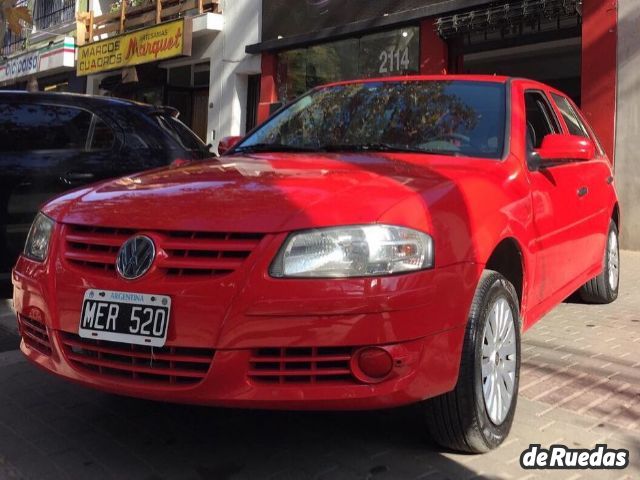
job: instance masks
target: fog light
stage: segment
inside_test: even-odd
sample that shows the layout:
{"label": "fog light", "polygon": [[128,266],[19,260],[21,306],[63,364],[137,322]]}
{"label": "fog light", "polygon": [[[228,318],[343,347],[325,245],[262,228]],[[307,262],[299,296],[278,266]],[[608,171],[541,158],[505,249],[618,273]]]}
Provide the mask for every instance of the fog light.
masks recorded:
{"label": "fog light", "polygon": [[[390,353],[385,349],[378,347],[368,347],[359,351],[356,356],[357,362],[357,370],[354,372],[359,379],[371,383],[382,380],[390,374],[393,368],[393,359]],[[359,376],[359,373],[364,374]]]}

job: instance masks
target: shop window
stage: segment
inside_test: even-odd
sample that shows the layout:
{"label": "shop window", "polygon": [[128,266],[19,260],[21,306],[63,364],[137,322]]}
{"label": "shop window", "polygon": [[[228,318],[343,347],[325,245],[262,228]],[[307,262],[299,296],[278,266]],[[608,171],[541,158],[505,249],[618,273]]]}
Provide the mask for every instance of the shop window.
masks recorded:
{"label": "shop window", "polygon": [[0,105],[4,120],[0,128],[0,145],[8,145],[12,151],[67,150],[85,150],[92,114],[84,110],[74,108],[49,105],[27,104],[9,104]]}
{"label": "shop window", "polygon": [[173,86],[182,87],[191,87],[191,65],[187,65],[185,66],[177,67],[169,69],[169,85]]}
{"label": "shop window", "polygon": [[187,88],[192,87],[208,87],[210,83],[210,65],[208,61],[196,64],[192,64],[170,68],[168,71],[168,85],[175,87],[183,87]]}
{"label": "shop window", "polygon": [[372,77],[417,73],[419,69],[419,27],[408,27],[400,29],[372,34],[361,37],[327,43],[306,48],[287,51],[279,54],[277,76],[279,98],[283,101],[288,101],[318,85],[335,81]]}
{"label": "shop window", "polygon": [[205,62],[193,66],[193,87],[208,87],[210,83],[210,71],[209,62]]}
{"label": "shop window", "polygon": [[407,72],[417,72],[419,68],[419,28],[406,28],[398,30],[369,35],[360,39],[359,64],[359,76],[370,77],[392,75]]}

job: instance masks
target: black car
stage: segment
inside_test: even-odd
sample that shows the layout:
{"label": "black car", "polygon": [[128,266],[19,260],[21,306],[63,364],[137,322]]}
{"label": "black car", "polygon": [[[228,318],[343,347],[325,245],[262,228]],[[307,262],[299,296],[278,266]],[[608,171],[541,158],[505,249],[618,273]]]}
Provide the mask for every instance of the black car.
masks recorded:
{"label": "black car", "polygon": [[166,165],[177,159],[193,160],[214,156],[203,142],[177,118],[177,110],[164,107],[156,107],[119,99],[71,94],[0,91],[0,284],[6,283],[18,255],[22,249],[30,225],[41,204],[54,195],[89,183]]}

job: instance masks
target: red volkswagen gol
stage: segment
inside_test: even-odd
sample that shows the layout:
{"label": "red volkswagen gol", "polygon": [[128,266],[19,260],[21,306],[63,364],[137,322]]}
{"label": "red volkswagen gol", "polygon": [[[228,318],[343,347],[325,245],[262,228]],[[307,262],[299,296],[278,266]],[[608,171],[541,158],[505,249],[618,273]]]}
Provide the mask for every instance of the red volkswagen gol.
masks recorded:
{"label": "red volkswagen gol", "polygon": [[610,163],[585,119],[567,96],[538,82],[498,77],[402,77],[341,83],[314,89],[274,115],[220,159],[160,169],[81,189],[47,203],[35,220],[12,278],[24,353],[40,367],[72,381],[109,392],[157,400],[225,406],[289,409],[372,409],[422,402],[427,428],[442,446],[479,453],[496,447],[505,439],[512,423],[517,399],[521,334],[577,288],[587,302],[608,303],[617,297],[619,211]]}

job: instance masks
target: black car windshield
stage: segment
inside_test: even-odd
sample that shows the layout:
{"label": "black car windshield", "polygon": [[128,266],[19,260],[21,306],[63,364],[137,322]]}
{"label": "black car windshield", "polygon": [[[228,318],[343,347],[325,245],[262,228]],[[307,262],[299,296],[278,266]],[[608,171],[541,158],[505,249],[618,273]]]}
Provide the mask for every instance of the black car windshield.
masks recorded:
{"label": "black car windshield", "polygon": [[457,155],[497,159],[502,157],[505,133],[505,87],[502,83],[469,81],[407,81],[357,83],[338,85],[317,89],[302,97],[283,110],[248,137],[231,152],[262,151],[401,151]]}

